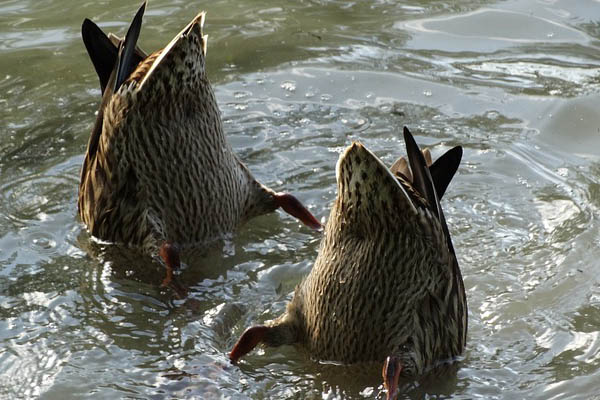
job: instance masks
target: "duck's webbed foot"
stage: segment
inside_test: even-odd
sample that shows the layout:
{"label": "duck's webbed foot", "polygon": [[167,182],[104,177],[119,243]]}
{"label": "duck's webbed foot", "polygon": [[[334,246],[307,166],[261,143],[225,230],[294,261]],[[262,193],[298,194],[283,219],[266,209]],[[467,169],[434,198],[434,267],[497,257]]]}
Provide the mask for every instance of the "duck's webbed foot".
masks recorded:
{"label": "duck's webbed foot", "polygon": [[229,355],[231,362],[235,364],[242,357],[248,353],[256,347],[259,343],[264,342],[266,335],[270,328],[266,326],[256,326],[246,329],[235,345],[231,351]]}
{"label": "duck's webbed foot", "polygon": [[384,387],[387,392],[386,400],[392,400],[396,398],[398,391],[398,383],[401,371],[402,371],[402,366],[398,357],[394,356],[388,356],[385,361],[382,372],[382,374],[384,381]]}
{"label": "duck's webbed foot", "polygon": [[173,272],[179,269],[181,264],[180,259],[180,250],[178,245],[169,241],[165,241],[160,247],[159,254],[165,263],[167,271],[166,276],[162,283],[163,287],[169,286],[173,278]]}
{"label": "duck's webbed foot", "polygon": [[297,218],[303,223],[313,229],[318,230],[322,229],[322,225],[298,199],[292,195],[287,193],[278,193],[274,195],[277,206],[283,209],[287,213]]}
{"label": "duck's webbed foot", "polygon": [[174,271],[179,269],[181,265],[180,256],[180,249],[178,245],[169,241],[165,241],[161,246],[159,252],[160,257],[163,259],[166,267],[166,276],[162,282],[161,287],[171,287],[175,292],[179,298],[185,298],[187,294],[187,289],[180,284],[174,277]]}

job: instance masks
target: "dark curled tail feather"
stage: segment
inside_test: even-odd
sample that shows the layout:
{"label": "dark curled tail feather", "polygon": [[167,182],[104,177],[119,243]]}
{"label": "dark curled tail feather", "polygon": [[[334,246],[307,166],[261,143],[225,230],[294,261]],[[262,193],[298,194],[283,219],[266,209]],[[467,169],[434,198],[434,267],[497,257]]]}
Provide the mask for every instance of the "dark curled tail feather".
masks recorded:
{"label": "dark curled tail feather", "polygon": [[456,146],[445,153],[436,160],[429,168],[435,187],[436,193],[439,199],[441,200],[450,182],[454,176],[458,168],[461,161],[463,151],[461,146]]}
{"label": "dark curled tail feather", "polygon": [[118,55],[118,49],[110,40],[102,30],[93,22],[86,18],[82,25],[82,36],[85,46],[99,78],[102,93],[104,93],[106,87],[109,81],[111,73],[115,67]]}
{"label": "dark curled tail feather", "polygon": [[124,40],[121,44],[119,50],[118,64],[114,86],[114,92],[117,92],[121,86],[135,69],[136,65],[134,62],[137,42],[141,29],[142,20],[146,5],[145,1],[137,12],[128,30]]}
{"label": "dark curled tail feather", "polygon": [[437,196],[432,177],[423,155],[407,127],[404,127],[404,137],[407,150],[407,155],[413,176],[413,185],[427,201],[435,216],[439,218],[441,213],[438,196]]}

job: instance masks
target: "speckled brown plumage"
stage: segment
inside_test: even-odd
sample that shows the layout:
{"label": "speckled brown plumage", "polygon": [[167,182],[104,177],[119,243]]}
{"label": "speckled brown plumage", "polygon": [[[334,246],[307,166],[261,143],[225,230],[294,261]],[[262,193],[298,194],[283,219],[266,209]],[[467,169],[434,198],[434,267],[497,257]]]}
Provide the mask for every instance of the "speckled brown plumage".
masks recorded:
{"label": "speckled brown plumage", "polygon": [[[91,21],[86,20],[82,28],[85,42],[100,78],[104,96],[97,120],[89,142],[81,173],[78,206],[80,218],[96,238],[141,247],[154,254],[165,241],[186,245],[201,244],[233,231],[250,218],[273,211],[284,204],[278,203],[279,195],[259,183],[235,154],[226,139],[216,99],[205,72],[206,40],[202,30],[205,13],[200,13],[163,49],[147,56],[138,48],[129,61],[132,71],[120,85],[114,88],[118,39],[106,37]],[[119,63],[126,64],[126,46],[134,47],[136,38],[131,39],[118,49]],[[130,29],[140,29],[144,3]]]}
{"label": "speckled brown plumage", "polygon": [[285,314],[265,327],[250,328],[242,337],[230,355],[234,362],[259,342],[272,346],[297,343],[305,347],[313,358],[349,363],[383,361],[390,355],[399,358],[404,376],[420,375],[440,361],[450,359],[462,353],[466,342],[467,324],[467,303],[461,274],[439,201],[458,166],[462,152],[460,147],[454,148],[428,168],[417,146],[407,147],[412,173],[394,167],[394,174],[373,154],[360,143],[354,142],[341,156],[336,168],[338,193],[329,217],[316,261],[310,274],[298,286]]}

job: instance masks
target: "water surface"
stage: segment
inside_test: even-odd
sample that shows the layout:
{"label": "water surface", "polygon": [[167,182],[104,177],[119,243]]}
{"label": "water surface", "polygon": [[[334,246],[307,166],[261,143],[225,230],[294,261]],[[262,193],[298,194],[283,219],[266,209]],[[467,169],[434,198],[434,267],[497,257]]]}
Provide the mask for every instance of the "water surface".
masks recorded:
{"label": "water surface", "polygon": [[[436,157],[455,144],[465,147],[463,163],[442,201],[464,276],[469,304],[469,343],[459,368],[406,385],[400,398],[571,399],[600,398],[600,239],[598,219],[600,203],[600,73],[600,6],[595,1],[291,1],[283,2],[223,0],[211,3],[151,0],[139,44],[149,52],[163,46],[202,8],[208,12],[205,30],[209,34],[208,73],[215,87],[230,142],[258,179],[274,189],[293,192],[323,221],[335,196],[335,163],[342,148],[359,139],[389,164],[404,153],[401,126],[409,126],[420,144],[429,146]],[[291,347],[255,351],[236,367],[229,365],[226,354],[245,327],[274,318],[282,312],[294,288],[313,265],[320,237],[281,212],[256,219],[206,254],[194,256],[181,277],[192,289],[186,302],[158,286],[163,271],[149,259],[93,241],[76,218],[78,174],[100,96],[99,85],[80,38],[80,22],[88,16],[106,30],[123,34],[139,2],[46,0],[42,1],[4,0],[0,10],[0,398],[231,398],[235,399],[312,398],[383,398],[379,365],[348,367],[316,362]]]}

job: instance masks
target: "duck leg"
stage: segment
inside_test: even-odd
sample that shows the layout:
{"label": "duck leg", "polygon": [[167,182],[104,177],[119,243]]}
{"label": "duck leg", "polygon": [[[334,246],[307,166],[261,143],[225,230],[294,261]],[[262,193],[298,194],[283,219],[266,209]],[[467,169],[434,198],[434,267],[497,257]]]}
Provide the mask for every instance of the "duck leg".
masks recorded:
{"label": "duck leg", "polygon": [[269,327],[260,325],[249,328],[244,332],[231,351],[229,355],[230,360],[234,365],[242,357],[248,353],[256,347],[259,343],[264,342],[267,334],[270,328]]}
{"label": "duck leg", "polygon": [[174,271],[179,269],[181,264],[180,257],[180,249],[177,244],[166,240],[160,247],[159,254],[163,260],[167,269],[165,277],[161,284],[162,287],[171,287],[180,299],[186,298],[187,293],[187,289],[178,282],[174,276]]}
{"label": "duck leg", "polygon": [[384,387],[387,392],[386,400],[392,400],[396,398],[398,390],[398,383],[401,371],[402,371],[402,366],[398,357],[394,356],[388,356],[385,361],[382,372],[382,374],[384,381]]}
{"label": "duck leg", "polygon": [[297,198],[290,194],[286,193],[276,193],[274,196],[277,206],[283,209],[284,211],[298,219],[306,225],[315,230],[319,230],[323,227],[320,223]]}
{"label": "duck leg", "polygon": [[166,276],[161,285],[164,287],[169,285],[173,279],[173,271],[180,268],[180,251],[178,245],[169,241],[165,241],[160,247],[159,254],[165,263],[167,270]]}

